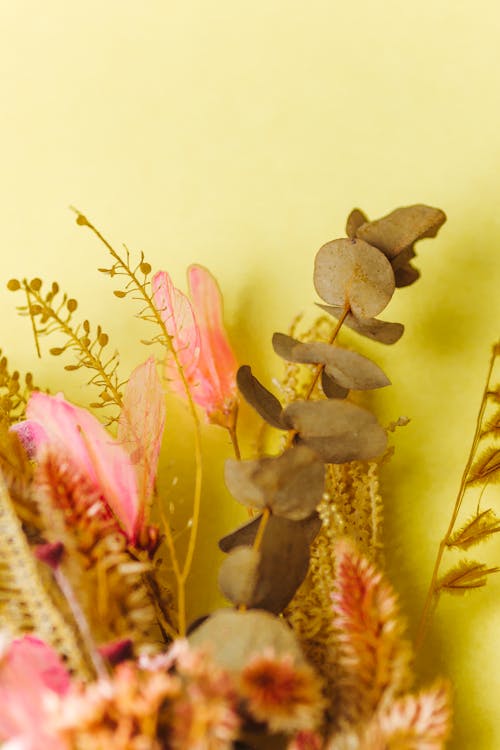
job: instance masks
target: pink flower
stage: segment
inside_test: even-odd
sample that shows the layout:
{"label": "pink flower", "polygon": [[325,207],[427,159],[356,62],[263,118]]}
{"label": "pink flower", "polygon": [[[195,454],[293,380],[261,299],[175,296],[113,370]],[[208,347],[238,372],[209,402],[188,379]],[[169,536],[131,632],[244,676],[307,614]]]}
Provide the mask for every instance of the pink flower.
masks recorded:
{"label": "pink flower", "polygon": [[[206,268],[193,264],[188,270],[188,282],[191,299],[175,288],[168,274],[161,271],[154,276],[152,281],[154,301],[171,338],[188,387],[195,402],[204,409],[210,422],[229,428],[233,426],[237,408],[236,379],[237,362],[229,344],[223,323],[221,294],[216,281]],[[167,364],[167,374],[176,392],[185,395],[185,387],[174,361],[170,358]]]}
{"label": "pink flower", "polygon": [[12,642],[0,659],[0,740],[10,740],[7,746],[21,750],[64,750],[65,744],[52,734],[48,725],[49,714],[47,708],[54,697],[66,694],[70,685],[69,674],[59,657],[53,649],[42,641],[32,636],[25,636]]}
{"label": "pink flower", "polygon": [[27,408],[27,417],[42,426],[45,435],[40,433],[36,447],[37,457],[47,448],[55,450],[57,454],[69,458],[75,469],[87,478],[117,519],[131,542],[135,543],[142,524],[144,510],[139,498],[135,468],[126,450],[114,440],[96,418],[87,411],[68,402],[61,395],[53,396],[38,392],[31,395]]}
{"label": "pink flower", "polygon": [[340,692],[337,710],[338,724],[352,724],[370,716],[380,705],[384,705],[405,690],[411,681],[410,663],[411,651],[409,644],[403,637],[404,627],[400,614],[395,592],[379,570],[366,558],[362,556],[349,539],[339,539],[335,545],[335,557],[336,565],[335,588],[332,597],[333,604],[334,626],[337,633],[337,682]]}
{"label": "pink flower", "polygon": [[119,417],[117,440],[127,451],[136,471],[139,495],[143,507],[149,505],[153,492],[166,416],[165,399],[157,372],[155,360],[151,357],[132,372],[125,389],[122,410]]}

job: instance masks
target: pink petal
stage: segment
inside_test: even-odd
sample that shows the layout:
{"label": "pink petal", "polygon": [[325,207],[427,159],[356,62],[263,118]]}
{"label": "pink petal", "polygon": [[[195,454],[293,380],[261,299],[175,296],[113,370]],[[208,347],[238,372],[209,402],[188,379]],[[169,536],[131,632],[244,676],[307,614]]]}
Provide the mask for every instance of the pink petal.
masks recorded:
{"label": "pink petal", "polygon": [[139,496],[144,509],[152,496],[166,416],[165,401],[154,358],[150,358],[132,372],[125,390],[123,407],[119,419],[117,440],[126,449],[136,470]]}
{"label": "pink petal", "polygon": [[207,269],[198,265],[192,265],[188,270],[188,283],[197,323],[200,331],[201,347],[199,361],[199,391],[193,391],[197,402],[209,410],[217,410],[224,411],[230,408],[236,394],[236,379],[237,361],[231,349],[224,327],[222,312],[222,295],[215,279]]}
{"label": "pink petal", "polygon": [[[186,379],[190,384],[197,369],[200,350],[200,334],[189,299],[174,286],[168,273],[161,271],[155,274],[152,280],[153,298],[170,337]],[[186,393],[175,363],[172,362],[169,368],[169,376],[175,389],[181,393]]]}
{"label": "pink petal", "polygon": [[16,433],[26,452],[29,459],[34,459],[38,450],[47,440],[47,435],[42,426],[33,420],[25,420],[13,425],[10,429]]}
{"label": "pink petal", "polygon": [[136,541],[140,520],[140,506],[134,467],[125,449],[115,441],[93,415],[87,411],[67,402],[61,395],[53,396],[37,392],[31,395],[27,409],[27,417],[43,425],[48,437],[48,442],[70,458],[81,472],[87,475],[102,495],[104,500],[119,521],[131,541]]}
{"label": "pink petal", "polygon": [[43,724],[45,720],[45,697],[47,691],[62,695],[66,693],[70,684],[70,676],[56,652],[44,642],[32,636],[26,636],[12,642],[6,653],[0,660],[0,739],[16,738],[20,735],[26,747],[36,747],[29,743],[29,737],[43,732]]}

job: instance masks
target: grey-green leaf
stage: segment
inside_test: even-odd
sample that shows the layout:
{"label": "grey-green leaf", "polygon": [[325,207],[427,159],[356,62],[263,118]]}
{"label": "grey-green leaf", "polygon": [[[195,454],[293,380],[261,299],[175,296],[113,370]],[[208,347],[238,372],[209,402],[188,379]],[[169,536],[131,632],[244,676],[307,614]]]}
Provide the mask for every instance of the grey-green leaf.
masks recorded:
{"label": "grey-green leaf", "polygon": [[383,454],[387,445],[386,433],[371,412],[349,402],[336,400],[310,402],[302,400],[298,400],[287,406],[283,414],[284,421],[299,433],[300,439],[309,447],[318,453],[326,463],[343,463],[355,460],[370,460]]}
{"label": "grey-green leaf", "polygon": [[[396,343],[401,337],[404,332],[404,327],[401,323],[382,321],[374,318],[368,319],[360,319],[349,313],[345,319],[344,324],[361,335],[384,344],[390,345]],[[343,308],[339,306],[334,306],[318,304],[323,310],[337,319],[341,317],[343,312]]]}
{"label": "grey-green leaf", "polygon": [[278,429],[284,429],[281,419],[282,407],[278,399],[269,391],[264,387],[252,373],[250,367],[245,365],[239,368],[237,375],[237,384],[240,391],[246,400],[260,415],[260,416],[272,426]]}
{"label": "grey-green leaf", "polygon": [[353,239],[356,237],[356,233],[359,227],[366,223],[368,220],[364,213],[359,209],[354,208],[351,212],[348,217],[346,224],[346,233],[349,238]]}
{"label": "grey-green leaf", "polygon": [[296,521],[308,518],[321,500],[324,489],[324,466],[316,454],[305,446],[295,446],[276,457],[267,457],[252,461],[240,461],[230,460],[226,461],[225,472],[226,483],[230,491],[238,501],[245,505],[260,508],[269,507],[273,514]]}
{"label": "grey-green leaf", "polygon": [[267,649],[272,649],[278,656],[288,654],[298,663],[302,663],[304,659],[297,641],[292,630],[280,620],[267,612],[255,610],[241,611],[230,609],[223,609],[215,612],[193,632],[189,639],[191,646],[208,648],[216,662],[224,668],[237,673],[243,669],[253,655],[260,654]]}
{"label": "grey-green leaf", "polygon": [[[237,546],[250,545],[254,543],[261,520],[261,516],[243,524],[239,527],[219,540],[219,548],[224,552],[228,553]],[[321,520],[315,511],[312,515],[302,521],[297,522],[301,527],[308,543],[310,545],[318,533],[321,527]]]}
{"label": "grey-green leaf", "polygon": [[357,317],[370,318],[382,311],[390,300],[395,289],[394,273],[389,261],[380,250],[359,239],[337,239],[322,246],[315,257],[314,284],[317,292],[324,301],[332,305],[348,306]]}
{"label": "grey-green leaf", "polygon": [[446,215],[439,209],[420,204],[398,208],[380,219],[375,221],[369,221],[357,227],[356,236],[381,250],[391,259],[420,239],[427,237],[434,237],[440,228],[446,220]]}
{"label": "grey-green leaf", "polygon": [[260,560],[260,556],[258,552],[250,546],[240,546],[232,550],[224,560],[219,571],[218,582],[221,590],[225,597],[235,605],[250,605],[257,582],[258,569]]}
{"label": "grey-green leaf", "polygon": [[253,593],[250,606],[278,614],[285,608],[306,576],[308,571],[310,551],[308,539],[301,524],[286,518],[271,515],[265,529],[260,549],[260,561],[258,569],[257,583]]}
{"label": "grey-green leaf", "polygon": [[336,383],[335,380],[328,375],[324,369],[321,374],[321,386],[324,394],[327,398],[331,398],[342,399],[346,398],[350,389],[344,388]]}
{"label": "grey-green leaf", "polygon": [[368,390],[383,387],[389,385],[390,381],[380,368],[369,359],[358,353],[322,342],[311,342],[303,343],[283,334],[273,334],[273,346],[278,353],[293,362],[323,364],[328,376],[345,389]]}

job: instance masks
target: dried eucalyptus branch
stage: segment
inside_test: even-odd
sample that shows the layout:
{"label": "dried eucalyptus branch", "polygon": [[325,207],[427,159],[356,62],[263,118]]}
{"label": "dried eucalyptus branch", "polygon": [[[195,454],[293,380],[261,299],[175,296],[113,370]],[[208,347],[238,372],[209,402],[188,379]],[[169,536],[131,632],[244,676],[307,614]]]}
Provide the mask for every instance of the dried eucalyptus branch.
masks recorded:
{"label": "dried eucalyptus branch", "polygon": [[[260,512],[259,516],[220,541],[221,548],[229,554],[221,570],[220,585],[227,597],[241,609],[260,607],[277,614],[288,604],[307,574],[311,544],[321,525],[316,509],[324,496],[325,465],[374,460],[384,455],[387,445],[387,432],[370,412],[347,399],[350,390],[369,390],[386,386],[391,382],[377,365],[366,357],[337,345],[337,337],[344,324],[349,325],[359,333],[387,344],[395,342],[403,333],[403,326],[374,318],[386,308],[396,288],[413,282],[419,275],[409,265],[415,242],[424,237],[434,236],[446,217],[439,209],[419,205],[397,210],[380,220],[370,223],[359,210],[352,213],[347,222],[348,237],[331,241],[321,247],[315,258],[314,283],[317,292],[326,304],[321,307],[338,320],[328,341],[302,341],[278,332],[273,337],[273,349],[286,361],[315,366],[314,374],[302,398],[297,398],[283,407],[279,400],[259,382],[247,365],[239,369],[237,380],[240,392],[269,425],[287,433],[282,454],[251,461],[226,461],[226,484],[239,502]],[[370,506],[376,522],[378,515],[375,495]],[[321,382],[322,398],[311,400]]]}

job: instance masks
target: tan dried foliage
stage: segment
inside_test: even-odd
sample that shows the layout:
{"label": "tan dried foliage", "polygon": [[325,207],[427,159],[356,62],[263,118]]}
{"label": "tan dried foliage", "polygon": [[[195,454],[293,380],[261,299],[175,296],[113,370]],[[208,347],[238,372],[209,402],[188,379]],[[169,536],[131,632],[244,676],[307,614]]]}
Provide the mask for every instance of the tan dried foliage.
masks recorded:
{"label": "tan dried foliage", "polygon": [[320,249],[315,258],[314,282],[317,293],[327,304],[349,307],[356,316],[362,318],[371,318],[381,312],[388,304],[394,292],[395,286],[394,273],[390,263],[383,253],[362,240],[338,239],[325,244]]}
{"label": "tan dried foliage", "polygon": [[225,481],[232,495],[242,504],[259,509],[269,508],[273,514],[297,521],[305,519],[311,515],[321,500],[324,487],[324,478],[325,472],[323,463],[314,452],[304,446],[295,446],[285,451],[282,455],[274,457],[266,457],[252,461],[227,460],[225,466]]}
{"label": "tan dried foliage", "polygon": [[445,590],[451,593],[462,593],[465,591],[484,587],[487,582],[487,577],[492,574],[500,571],[500,567],[492,567],[488,568],[486,564],[476,561],[464,560],[450,570],[437,581],[435,589],[437,592]]}
{"label": "tan dried foliage", "polygon": [[[404,327],[401,323],[383,321],[375,318],[368,318],[364,319],[358,318],[350,312],[344,320],[345,325],[361,335],[384,344],[389,345],[396,343],[404,333]],[[339,319],[342,315],[343,311],[343,307],[319,304],[319,307],[335,318]]]}
{"label": "tan dried foliage", "polygon": [[64,658],[69,668],[78,676],[85,677],[89,675],[89,669],[82,654],[81,645],[75,631],[67,621],[63,613],[49,591],[48,581],[33,555],[4,482],[0,476],[0,627],[14,637],[30,633],[34,634],[55,648]]}
{"label": "tan dried foliage", "polygon": [[446,220],[446,215],[439,209],[420,204],[398,208],[380,219],[372,221],[367,221],[356,228],[355,236],[382,250],[390,259],[394,258],[406,249],[412,247],[415,242],[426,237],[435,237],[439,229]]}
{"label": "tan dried foliage", "polygon": [[495,514],[492,509],[488,509],[477,513],[458,529],[451,534],[447,541],[447,547],[456,547],[465,550],[483,541],[491,535],[500,531],[500,520]]}
{"label": "tan dried foliage", "polygon": [[327,463],[344,463],[355,460],[369,460],[380,456],[384,453],[387,443],[387,435],[372,413],[350,402],[336,400],[322,401],[311,401],[297,400],[286,407],[283,413],[284,423],[298,432],[301,440]]}
{"label": "tan dried foliage", "polygon": [[273,334],[273,347],[276,353],[290,361],[308,364],[324,364],[324,372],[343,389],[366,390],[383,387],[390,384],[389,380],[380,368],[371,360],[356,352],[322,342],[310,342],[304,343],[284,334],[277,333]]}
{"label": "tan dried foliage", "polygon": [[241,672],[252,656],[261,653],[267,649],[272,649],[277,656],[289,654],[299,665],[305,661],[294,634],[287,625],[269,613],[258,610],[241,611],[232,609],[223,609],[215,612],[188,637],[192,647],[209,648],[216,663],[232,672]]}
{"label": "tan dried foliage", "polygon": [[259,552],[249,545],[233,548],[224,560],[220,568],[218,578],[219,586],[224,596],[236,606],[242,605],[249,606],[257,583],[260,558]]}
{"label": "tan dried foliage", "polygon": [[284,429],[281,419],[282,406],[276,397],[262,385],[252,373],[250,366],[241,366],[237,373],[237,382],[239,390],[246,400],[268,424],[278,429]]}

